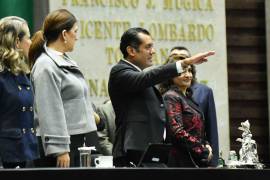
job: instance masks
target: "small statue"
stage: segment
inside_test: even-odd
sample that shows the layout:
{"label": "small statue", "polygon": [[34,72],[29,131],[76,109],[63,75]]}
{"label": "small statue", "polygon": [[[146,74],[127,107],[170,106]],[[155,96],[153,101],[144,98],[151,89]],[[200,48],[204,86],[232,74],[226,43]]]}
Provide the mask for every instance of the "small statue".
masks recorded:
{"label": "small statue", "polygon": [[238,138],[235,140],[241,142],[242,146],[239,152],[239,157],[240,155],[239,162],[244,165],[246,164],[251,165],[259,163],[257,151],[257,148],[256,141],[252,139],[252,135],[250,129],[250,124],[248,120],[244,121],[246,122],[241,122],[241,127],[238,127],[239,130],[243,131],[242,134],[242,138]]}

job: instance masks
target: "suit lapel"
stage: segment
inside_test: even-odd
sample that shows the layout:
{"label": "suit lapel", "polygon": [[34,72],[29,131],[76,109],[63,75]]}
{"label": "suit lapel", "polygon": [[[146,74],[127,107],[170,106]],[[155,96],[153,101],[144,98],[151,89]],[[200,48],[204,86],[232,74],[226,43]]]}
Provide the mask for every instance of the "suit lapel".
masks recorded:
{"label": "suit lapel", "polygon": [[154,91],[159,100],[159,101],[163,103],[163,99],[158,89],[154,86],[153,87]]}
{"label": "suit lapel", "polygon": [[186,102],[187,102],[189,106],[196,110],[196,111],[200,113],[200,114],[203,118],[204,120],[204,115],[200,109],[198,104],[197,104],[190,98],[189,98],[182,94],[182,92],[180,92],[178,88],[176,86],[172,88],[175,90],[173,91],[175,91],[183,97]]}
{"label": "suit lapel", "polygon": [[196,103],[190,99],[186,98],[187,101],[190,106],[198,112],[200,113],[200,114],[203,118],[204,121],[204,115],[202,111]]}

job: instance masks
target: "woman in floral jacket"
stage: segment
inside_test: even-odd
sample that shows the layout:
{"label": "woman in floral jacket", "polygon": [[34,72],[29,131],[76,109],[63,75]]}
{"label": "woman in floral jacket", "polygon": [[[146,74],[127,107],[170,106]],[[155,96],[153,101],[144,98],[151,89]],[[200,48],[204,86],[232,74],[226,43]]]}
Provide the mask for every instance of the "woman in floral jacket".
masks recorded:
{"label": "woman in floral jacket", "polygon": [[[203,167],[207,166],[212,157],[212,149],[208,142],[206,141],[204,125],[204,119],[203,114],[200,110],[197,104],[191,99],[192,93],[190,88],[192,80],[193,75],[192,73],[193,67],[189,65],[185,69],[185,71],[178,76],[168,81],[161,84],[160,89],[164,99],[167,115],[167,141],[173,144],[173,147],[170,153],[169,159],[168,166],[173,167]],[[168,59],[167,63],[171,63],[177,60],[182,57],[174,57]]]}

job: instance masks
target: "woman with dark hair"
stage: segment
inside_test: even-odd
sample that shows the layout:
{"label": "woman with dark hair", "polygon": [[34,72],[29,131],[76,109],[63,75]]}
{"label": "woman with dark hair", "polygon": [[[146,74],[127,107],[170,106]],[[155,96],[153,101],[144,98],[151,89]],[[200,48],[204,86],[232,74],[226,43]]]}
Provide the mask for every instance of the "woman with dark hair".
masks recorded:
{"label": "woman with dark hair", "polygon": [[1,18],[0,23],[0,108],[0,156],[2,160],[3,167],[6,168],[25,167],[28,161],[31,161],[39,157],[36,135],[33,126],[33,93],[30,85],[29,74],[30,72],[28,64],[28,53],[31,42],[29,29],[26,21],[20,17],[12,16]]}
{"label": "woman with dark hair", "polygon": [[[213,157],[210,163],[211,168],[212,167],[216,167],[218,165],[219,151],[219,146],[217,120],[216,108],[215,104],[214,93],[211,87],[209,87],[205,84],[198,82],[196,76],[196,72],[195,68],[192,68],[192,72],[193,76],[192,84],[190,88],[192,89],[192,97],[193,99],[198,105],[202,111],[204,115],[205,121],[205,128],[207,140],[211,145],[213,152]],[[184,58],[188,58],[191,57],[190,51],[185,47],[183,46],[176,46],[172,48],[170,52],[170,56],[180,56]]]}
{"label": "woman with dark hair", "polygon": [[78,147],[85,145],[90,146],[95,146],[98,142],[95,119],[95,115],[89,97],[88,85],[76,62],[71,59],[65,52],[72,52],[77,38],[78,24],[74,15],[67,10],[63,9],[59,9],[49,13],[45,19],[42,30],[38,31],[32,39],[32,44],[30,48],[29,57],[32,66],[31,75],[31,79],[35,99],[34,110],[35,120],[37,127],[37,135],[39,136],[41,151],[41,159],[35,162],[35,166],[48,167],[62,167],[79,166],[79,154]]}
{"label": "woman with dark hair", "polygon": [[[167,124],[167,141],[173,144],[173,147],[170,153],[168,167],[203,167],[207,166],[210,161],[212,157],[212,151],[211,147],[207,141],[206,141],[204,125],[204,119],[203,114],[200,110],[198,106],[192,99],[192,92],[190,88],[192,81],[193,75],[192,73],[193,65],[188,65],[180,75],[168,81],[161,84],[160,87],[161,92],[163,95],[167,115],[168,119]],[[173,56],[167,60],[166,64],[181,60],[182,57],[178,56]]]}

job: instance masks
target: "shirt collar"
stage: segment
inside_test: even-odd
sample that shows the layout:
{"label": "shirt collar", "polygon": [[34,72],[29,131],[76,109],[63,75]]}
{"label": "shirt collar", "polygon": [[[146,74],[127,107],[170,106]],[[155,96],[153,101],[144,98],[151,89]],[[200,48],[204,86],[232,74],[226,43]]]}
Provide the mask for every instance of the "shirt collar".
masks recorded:
{"label": "shirt collar", "polygon": [[60,56],[63,56],[64,53],[61,52],[48,47],[47,46],[47,50],[50,52]]}
{"label": "shirt collar", "polygon": [[127,63],[131,65],[139,71],[141,72],[142,71],[139,67],[125,59],[122,60],[125,61]]}
{"label": "shirt collar", "polygon": [[64,53],[54,50],[46,46],[46,42],[44,45],[44,47],[45,51],[58,66],[63,67],[78,67],[77,63],[69,58],[69,56],[68,56]]}

